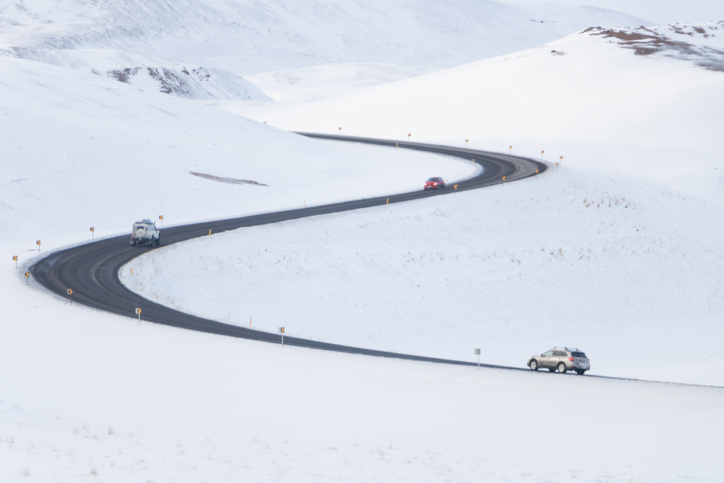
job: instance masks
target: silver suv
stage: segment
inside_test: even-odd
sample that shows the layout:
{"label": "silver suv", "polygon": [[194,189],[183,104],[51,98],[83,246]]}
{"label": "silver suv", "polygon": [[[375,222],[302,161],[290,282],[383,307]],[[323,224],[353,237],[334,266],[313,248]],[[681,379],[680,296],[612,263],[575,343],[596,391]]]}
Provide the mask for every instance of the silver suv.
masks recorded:
{"label": "silver suv", "polygon": [[576,348],[560,347],[556,347],[540,355],[535,355],[530,357],[526,365],[536,372],[540,368],[546,368],[552,372],[556,371],[564,373],[570,370],[574,370],[580,375],[584,374],[590,367],[590,362],[585,353],[581,352]]}

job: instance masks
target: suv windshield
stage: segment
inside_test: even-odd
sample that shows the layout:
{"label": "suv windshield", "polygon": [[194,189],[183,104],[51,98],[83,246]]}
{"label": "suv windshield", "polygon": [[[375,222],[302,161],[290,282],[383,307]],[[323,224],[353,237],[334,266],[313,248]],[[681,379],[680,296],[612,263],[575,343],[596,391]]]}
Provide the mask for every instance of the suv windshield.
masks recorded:
{"label": "suv windshield", "polygon": [[586,357],[585,353],[581,352],[572,352],[572,357],[579,358],[586,358]]}

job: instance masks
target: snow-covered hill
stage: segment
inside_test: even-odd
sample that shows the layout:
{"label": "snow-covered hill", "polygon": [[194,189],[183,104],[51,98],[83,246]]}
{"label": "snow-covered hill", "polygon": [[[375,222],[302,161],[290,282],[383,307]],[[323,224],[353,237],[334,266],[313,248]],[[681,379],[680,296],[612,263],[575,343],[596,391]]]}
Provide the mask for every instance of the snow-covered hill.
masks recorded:
{"label": "snow-covered hill", "polygon": [[[343,63],[377,63],[408,64],[405,69],[388,69],[387,77],[402,78],[427,72],[432,68],[448,67],[492,56],[532,47],[593,25],[609,27],[646,24],[644,20],[607,10],[586,7],[512,6],[488,0],[469,0],[442,3],[404,0],[352,2],[277,0],[261,2],[249,0],[231,2],[223,0],[122,0],[35,2],[12,0],[0,5],[0,54],[64,65],[119,78],[113,73],[153,69],[163,75],[149,75],[163,92],[180,81],[195,84],[198,76],[180,75],[185,70],[203,69],[211,78],[202,79],[223,86],[210,89],[182,87],[170,91],[175,94],[188,95],[190,89],[197,92],[193,96],[260,100],[246,81],[232,77],[275,70]],[[368,74],[363,83],[379,83],[379,77]],[[178,64],[175,69],[168,69],[168,64]],[[132,83],[138,79],[125,76]],[[149,58],[158,59],[149,65]]]}
{"label": "snow-covered hill", "polygon": [[315,102],[276,104],[226,104],[228,109],[288,129],[334,132],[342,125],[346,134],[404,139],[411,133],[413,140],[462,144],[470,138],[469,146],[506,152],[512,144],[514,153],[531,155],[557,161],[562,155],[567,166],[634,173],[665,178],[671,185],[695,194],[716,199],[722,199],[722,165],[724,110],[724,74],[718,70],[724,61],[724,22],[650,29],[591,29],[533,49]]}

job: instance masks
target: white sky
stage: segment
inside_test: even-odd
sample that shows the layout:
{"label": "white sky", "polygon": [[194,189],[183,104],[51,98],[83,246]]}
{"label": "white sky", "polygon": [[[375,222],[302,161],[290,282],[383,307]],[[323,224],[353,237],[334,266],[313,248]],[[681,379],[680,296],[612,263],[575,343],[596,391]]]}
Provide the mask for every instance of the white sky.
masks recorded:
{"label": "white sky", "polygon": [[543,3],[557,5],[585,5],[606,8],[637,16],[649,21],[661,24],[705,21],[710,20],[724,20],[724,0],[594,0],[550,0],[546,1],[534,0],[497,0],[504,3],[521,4],[536,4]]}

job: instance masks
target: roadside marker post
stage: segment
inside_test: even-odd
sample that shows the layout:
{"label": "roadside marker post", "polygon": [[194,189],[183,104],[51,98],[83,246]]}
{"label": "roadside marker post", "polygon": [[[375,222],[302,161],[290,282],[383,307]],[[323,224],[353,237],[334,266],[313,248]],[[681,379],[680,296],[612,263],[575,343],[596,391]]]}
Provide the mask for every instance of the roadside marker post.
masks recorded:
{"label": "roadside marker post", "polygon": [[465,139],[465,146],[467,149],[468,145],[469,139]]}
{"label": "roadside marker post", "polygon": [[478,358],[477,364],[479,370],[480,367],[480,358],[481,350],[480,348],[476,348],[475,351],[475,355],[477,355],[477,360]]}
{"label": "roadside marker post", "polygon": [[94,239],[94,227],[90,227],[90,231],[92,235],[92,239]]}
{"label": "roadside marker post", "polygon": [[512,148],[514,146],[510,145],[509,146],[509,154],[511,154]]}
{"label": "roadside marker post", "polygon": [[16,270],[18,267],[18,256],[13,256],[13,261],[17,262],[16,263]]}
{"label": "roadside marker post", "polygon": [[279,327],[279,332],[281,335],[281,342],[282,348],[284,345],[284,339],[285,327]]}
{"label": "roadside marker post", "polygon": [[29,272],[25,272],[26,284],[27,285],[29,285],[29,280],[30,274]]}
{"label": "roadside marker post", "polygon": [[36,244],[38,247],[38,248],[39,254],[41,250],[40,245],[41,247],[41,242],[42,241],[38,240],[37,239]]}
{"label": "roadside marker post", "polygon": [[141,312],[142,312],[141,308],[137,308],[136,307],[135,312],[138,316],[139,325],[140,327],[141,317]]}
{"label": "roadside marker post", "polygon": [[161,223],[161,227],[163,228],[163,215],[161,215],[160,214],[159,219]]}
{"label": "roadside marker post", "polygon": [[210,229],[208,235],[209,237],[211,235],[212,231],[212,229]]}
{"label": "roadside marker post", "polygon": [[339,127],[338,130],[338,134],[341,134],[342,127]]}
{"label": "roadside marker post", "polygon": [[411,133],[408,133],[408,142],[409,142],[411,137]]}
{"label": "roadside marker post", "polygon": [[67,288],[67,294],[70,298],[70,304],[72,305],[73,300],[72,296],[73,292],[73,290],[69,288],[68,290]]}
{"label": "roadside marker post", "polygon": [[543,159],[543,156],[545,151],[543,150],[541,150],[541,159]]}

